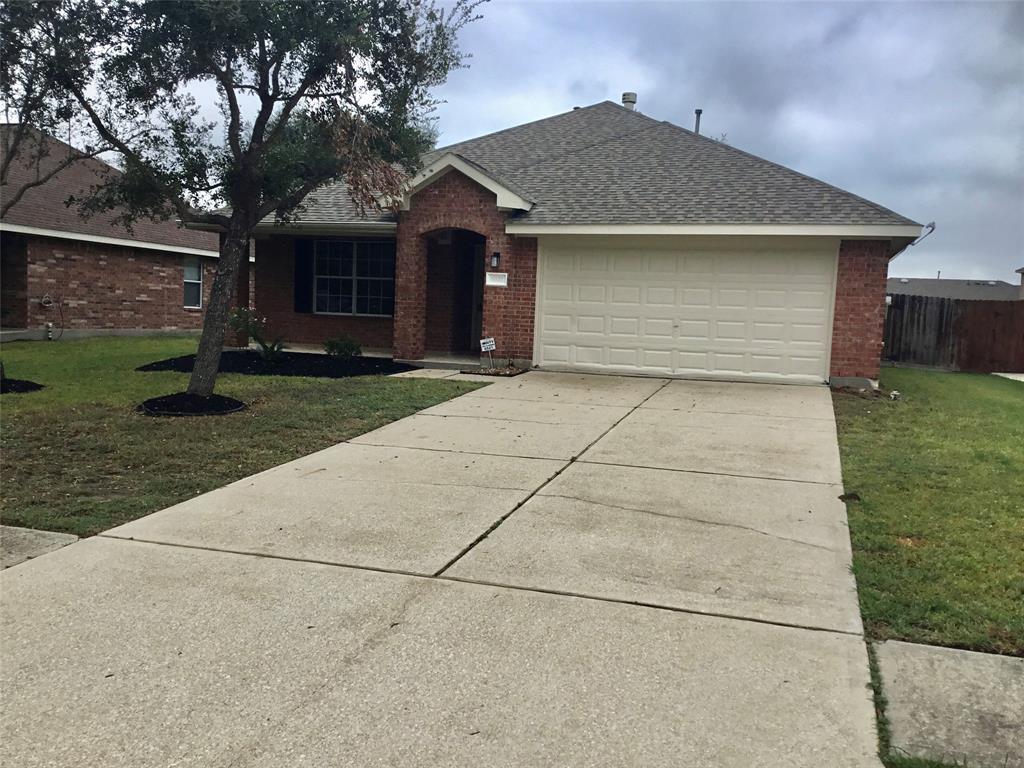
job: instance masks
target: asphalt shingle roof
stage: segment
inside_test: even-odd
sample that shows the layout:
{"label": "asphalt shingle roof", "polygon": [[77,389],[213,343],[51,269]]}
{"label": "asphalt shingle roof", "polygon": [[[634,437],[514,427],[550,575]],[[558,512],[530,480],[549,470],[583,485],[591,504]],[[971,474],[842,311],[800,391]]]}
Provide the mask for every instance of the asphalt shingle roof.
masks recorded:
{"label": "asphalt shingle roof", "polygon": [[[3,224],[27,226],[76,234],[111,237],[160,245],[192,248],[216,252],[218,248],[218,235],[183,228],[173,221],[155,221],[143,218],[135,222],[130,231],[113,221],[118,211],[82,218],[76,206],[64,205],[70,195],[82,196],[93,186],[103,183],[106,174],[117,174],[117,170],[98,158],[87,158],[72,164],[41,185],[26,190],[23,196],[3,217]],[[48,147],[48,153],[39,160],[38,174],[42,176],[51,171],[77,150],[56,138],[43,134],[42,139]],[[37,178],[37,168],[21,157],[14,157],[9,169],[10,190],[15,190]],[[0,131],[13,130],[11,125],[1,125]]]}
{"label": "asphalt shingle roof", "polygon": [[[389,222],[396,221],[393,212],[377,210],[369,206],[363,215],[352,201],[345,183],[341,182],[325,186],[311,193],[304,201],[304,210],[293,219],[298,222],[309,225],[323,224]],[[273,215],[267,218],[272,221]]]}
{"label": "asphalt shingle roof", "polygon": [[[457,154],[520,195],[536,202],[532,209],[517,216],[518,222],[548,225],[583,224],[739,224],[918,225],[895,212],[826,183],[680,127],[607,101],[434,150],[423,157],[425,167],[447,153]],[[340,184],[317,192],[300,221],[332,223],[391,219],[390,214],[368,214],[369,219],[359,217]]]}

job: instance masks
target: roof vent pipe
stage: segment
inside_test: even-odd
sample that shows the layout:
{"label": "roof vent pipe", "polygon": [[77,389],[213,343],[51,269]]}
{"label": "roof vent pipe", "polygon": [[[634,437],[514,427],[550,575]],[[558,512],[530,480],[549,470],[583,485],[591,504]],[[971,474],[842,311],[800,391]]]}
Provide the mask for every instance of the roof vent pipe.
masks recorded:
{"label": "roof vent pipe", "polygon": [[637,100],[637,94],[634,92],[623,92],[621,100],[623,106],[630,110],[634,110]]}
{"label": "roof vent pipe", "polygon": [[698,108],[699,109],[695,109],[695,125],[694,131],[697,135],[700,133],[700,124],[702,112],[702,109]]}

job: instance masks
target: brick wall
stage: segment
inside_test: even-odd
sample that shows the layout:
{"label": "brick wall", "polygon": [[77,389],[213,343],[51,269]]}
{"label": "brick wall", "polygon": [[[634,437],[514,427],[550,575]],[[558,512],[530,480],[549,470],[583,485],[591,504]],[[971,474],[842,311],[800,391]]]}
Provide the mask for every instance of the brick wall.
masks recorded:
{"label": "brick wall", "polygon": [[889,257],[889,243],[885,241],[843,240],[840,245],[838,264],[830,375],[834,377],[862,377],[877,379],[879,375],[885,316],[886,281]]}
{"label": "brick wall", "polygon": [[295,312],[294,303],[294,237],[275,237],[256,241],[256,287],[255,302],[260,314],[267,319],[268,332],[272,338],[281,337],[287,342],[318,345],[331,338],[346,334],[356,339],[362,347],[388,349],[392,346],[392,318],[327,315]]}
{"label": "brick wall", "polygon": [[[184,254],[37,236],[25,236],[24,264],[25,278],[25,328],[43,328],[49,322],[67,329],[141,329],[164,330],[199,329],[204,315],[201,309],[184,308]],[[203,257],[204,307],[213,281],[216,259]],[[4,264],[18,253],[4,248]],[[47,307],[41,301],[47,296],[53,303]],[[4,267],[5,275],[17,267]]]}
{"label": "brick wall", "polygon": [[495,337],[496,347],[495,357],[510,356],[526,360],[532,357],[536,270],[536,238],[514,238],[504,232],[506,215],[497,209],[495,195],[460,173],[451,171],[412,197],[410,210],[401,212],[398,220],[395,337],[395,356],[408,359],[422,359],[427,348],[427,240],[424,235],[441,229],[466,229],[486,237],[485,258],[495,251],[501,254],[500,266],[492,271],[508,272],[508,288],[488,287],[484,288],[483,335]]}

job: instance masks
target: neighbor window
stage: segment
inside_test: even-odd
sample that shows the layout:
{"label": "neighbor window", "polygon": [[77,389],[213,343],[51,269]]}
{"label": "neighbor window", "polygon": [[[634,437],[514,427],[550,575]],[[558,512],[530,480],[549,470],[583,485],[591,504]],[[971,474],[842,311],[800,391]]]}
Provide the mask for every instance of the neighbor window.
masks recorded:
{"label": "neighbor window", "polygon": [[202,308],[202,303],[203,283],[202,262],[200,257],[186,257],[184,264],[184,308]]}
{"label": "neighbor window", "polygon": [[314,259],[314,309],[316,313],[382,316],[392,316],[394,311],[395,242],[353,241],[320,241],[315,244]]}

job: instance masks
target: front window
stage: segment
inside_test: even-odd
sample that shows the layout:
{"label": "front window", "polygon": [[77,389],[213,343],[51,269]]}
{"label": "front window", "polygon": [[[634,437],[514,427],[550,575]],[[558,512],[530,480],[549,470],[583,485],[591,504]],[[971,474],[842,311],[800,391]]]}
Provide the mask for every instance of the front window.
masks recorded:
{"label": "front window", "polygon": [[200,257],[186,257],[184,264],[184,308],[198,308],[202,308],[202,262]]}
{"label": "front window", "polygon": [[319,241],[315,243],[314,260],[314,309],[316,313],[382,316],[393,316],[394,307],[395,247],[394,241]]}

